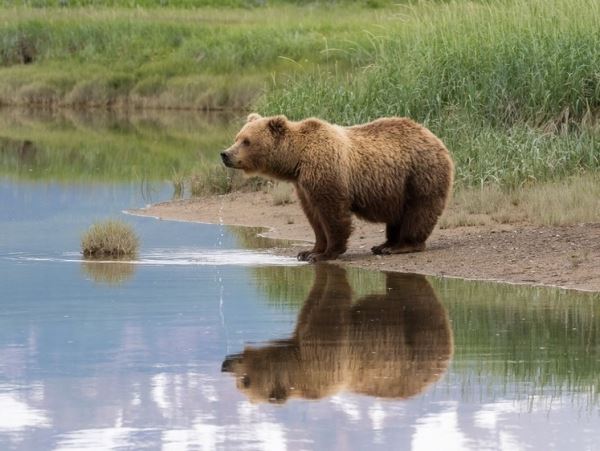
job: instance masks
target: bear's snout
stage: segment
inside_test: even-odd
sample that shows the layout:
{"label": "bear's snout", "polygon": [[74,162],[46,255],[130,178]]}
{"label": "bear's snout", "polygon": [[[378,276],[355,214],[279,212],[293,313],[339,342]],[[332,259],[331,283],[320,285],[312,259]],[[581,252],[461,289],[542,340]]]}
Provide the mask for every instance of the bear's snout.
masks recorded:
{"label": "bear's snout", "polygon": [[224,151],[220,153],[220,155],[224,165],[228,167],[233,167],[230,157],[230,155],[225,151]]}
{"label": "bear's snout", "polygon": [[230,373],[235,372],[234,366],[242,361],[242,355],[240,354],[230,354],[232,355],[227,355],[222,363],[221,370],[221,372],[228,372]]}

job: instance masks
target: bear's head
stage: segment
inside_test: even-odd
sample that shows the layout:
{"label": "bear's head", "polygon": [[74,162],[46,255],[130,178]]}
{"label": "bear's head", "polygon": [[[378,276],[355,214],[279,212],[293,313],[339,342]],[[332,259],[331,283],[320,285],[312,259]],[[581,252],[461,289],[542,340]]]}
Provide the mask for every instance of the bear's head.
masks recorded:
{"label": "bear's head", "polygon": [[251,402],[256,403],[268,402],[277,404],[281,404],[292,398],[317,399],[333,394],[339,390],[338,384],[342,376],[339,369],[339,346],[319,343],[312,343],[309,350],[299,348],[297,342],[293,339],[274,341],[262,348],[246,347],[242,353],[227,356],[223,362],[221,370],[235,375],[237,388],[246,395]]}
{"label": "bear's head", "polygon": [[269,176],[284,180],[295,180],[298,160],[290,149],[290,142],[291,136],[290,123],[286,117],[282,115],[270,117],[263,117],[256,113],[252,113],[247,117],[247,121],[235,138],[235,143],[229,148],[221,153],[221,157],[225,166],[242,170],[246,173],[255,173]]}
{"label": "bear's head", "polygon": [[290,369],[297,366],[292,348],[284,345],[260,349],[246,347],[243,353],[227,356],[222,365],[222,371],[231,373],[235,375],[237,388],[248,396],[250,401],[255,403],[259,402],[284,403],[290,396]]}

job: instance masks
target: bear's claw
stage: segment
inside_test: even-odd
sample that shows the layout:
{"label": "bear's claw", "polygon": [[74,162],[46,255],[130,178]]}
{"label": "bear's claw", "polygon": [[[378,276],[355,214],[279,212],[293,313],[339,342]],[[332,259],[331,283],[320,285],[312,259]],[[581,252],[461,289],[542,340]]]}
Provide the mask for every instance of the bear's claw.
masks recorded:
{"label": "bear's claw", "polygon": [[372,253],[376,255],[379,255],[384,254],[384,249],[388,248],[389,246],[387,242],[380,245],[374,246],[371,249]]}
{"label": "bear's claw", "polygon": [[300,261],[308,261],[308,259],[311,253],[313,253],[313,251],[302,251],[297,254],[297,260]]}
{"label": "bear's claw", "polygon": [[377,246],[375,246],[371,249],[374,255],[386,255],[407,253],[420,252],[425,249],[425,243],[417,243],[415,244],[406,244],[390,245],[386,244]]}
{"label": "bear's claw", "polygon": [[315,263],[319,261],[324,260],[324,258],[322,258],[323,254],[317,253],[312,253],[308,256],[307,261],[310,263]]}
{"label": "bear's claw", "polygon": [[338,254],[332,254],[324,252],[317,252],[313,250],[309,251],[303,251],[297,254],[297,259],[300,261],[306,261],[310,263],[315,263],[321,261],[327,260],[331,260],[336,258]]}

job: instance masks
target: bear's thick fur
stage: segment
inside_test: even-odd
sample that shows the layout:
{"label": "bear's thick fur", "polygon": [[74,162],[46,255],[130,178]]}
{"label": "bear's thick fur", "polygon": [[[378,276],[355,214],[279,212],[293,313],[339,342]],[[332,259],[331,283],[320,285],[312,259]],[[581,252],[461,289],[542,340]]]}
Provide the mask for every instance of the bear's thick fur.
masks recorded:
{"label": "bear's thick fur", "polygon": [[333,395],[342,390],[373,396],[388,398],[405,398],[414,396],[439,379],[447,370],[453,350],[453,338],[447,314],[425,277],[398,273],[386,273],[386,290],[384,294],[367,295],[352,303],[352,291],[343,268],[335,265],[323,264],[314,266],[316,271],[314,284],[299,314],[295,331],[291,338],[277,341],[263,347],[246,347],[242,353],[226,357],[221,370],[235,374],[238,389],[245,393],[251,401],[281,403],[290,398],[316,399]]}
{"label": "bear's thick fur", "polygon": [[221,154],[225,165],[251,173],[257,173],[294,183],[303,209],[315,233],[316,240],[314,249],[297,254],[300,260],[316,261],[333,259],[345,252],[351,229],[351,213],[369,221],[386,223],[386,242],[371,249],[375,254],[388,254],[421,251],[444,208],[453,183],[453,164],[449,153],[442,142],[426,128],[407,118],[384,118],[362,125],[343,127],[312,118],[297,122],[289,121],[285,116],[263,117],[253,112],[236,137],[234,145]]}

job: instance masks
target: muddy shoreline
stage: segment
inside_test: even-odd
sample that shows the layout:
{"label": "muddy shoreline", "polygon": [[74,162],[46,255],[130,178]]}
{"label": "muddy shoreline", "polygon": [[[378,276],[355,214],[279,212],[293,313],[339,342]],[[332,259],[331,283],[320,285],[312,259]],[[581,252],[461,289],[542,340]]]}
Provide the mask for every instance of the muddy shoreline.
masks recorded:
{"label": "muddy shoreline", "polygon": [[[428,241],[428,248],[422,253],[385,256],[376,256],[370,253],[370,247],[384,241],[383,224],[371,224],[356,219],[348,250],[338,261],[342,264],[365,268],[416,273],[436,276],[549,286],[588,291],[600,292],[600,223],[587,223],[552,227],[521,223],[436,229]],[[278,253],[294,257],[300,250],[308,248],[313,238],[312,231],[298,204],[274,205],[270,195],[262,192],[251,192],[159,203],[129,213],[162,219],[233,225],[266,227],[265,237],[295,241],[291,247],[274,249]]]}

